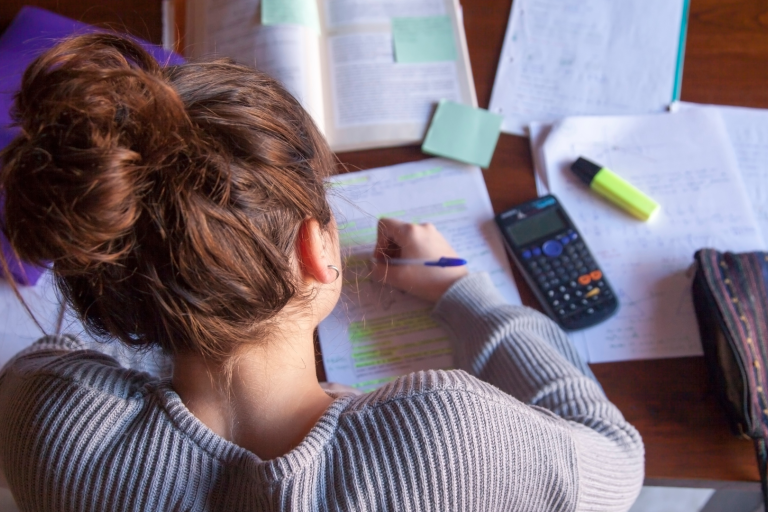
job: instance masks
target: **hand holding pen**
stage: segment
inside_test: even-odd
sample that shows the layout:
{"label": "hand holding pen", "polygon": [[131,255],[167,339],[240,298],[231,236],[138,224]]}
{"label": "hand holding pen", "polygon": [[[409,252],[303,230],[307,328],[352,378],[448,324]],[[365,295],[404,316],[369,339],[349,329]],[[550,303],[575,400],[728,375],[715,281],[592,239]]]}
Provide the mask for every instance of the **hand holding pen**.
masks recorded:
{"label": "hand holding pen", "polygon": [[374,258],[373,274],[376,279],[418,297],[435,303],[454,282],[467,275],[466,261],[459,258],[451,246],[432,224],[411,224],[392,219],[380,219]]}

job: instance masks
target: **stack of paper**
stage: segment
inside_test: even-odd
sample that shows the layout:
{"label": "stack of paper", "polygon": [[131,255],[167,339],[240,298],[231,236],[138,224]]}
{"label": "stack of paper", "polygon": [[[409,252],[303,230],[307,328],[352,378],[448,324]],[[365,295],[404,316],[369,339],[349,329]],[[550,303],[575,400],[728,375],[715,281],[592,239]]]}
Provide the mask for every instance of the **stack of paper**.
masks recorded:
{"label": "stack of paper", "polygon": [[[590,362],[699,355],[701,350],[690,290],[691,276],[688,271],[695,250],[706,247],[737,252],[763,249],[765,245],[750,205],[726,127],[718,113],[712,109],[690,108],[679,113],[640,116],[582,117],[567,118],[549,127],[535,126],[532,131],[539,184],[557,196],[573,219],[618,294],[621,306],[616,316],[593,328],[573,334],[572,339]],[[661,205],[661,212],[649,222],[638,221],[591,191],[570,170],[570,166],[580,155],[609,168],[645,192]]]}

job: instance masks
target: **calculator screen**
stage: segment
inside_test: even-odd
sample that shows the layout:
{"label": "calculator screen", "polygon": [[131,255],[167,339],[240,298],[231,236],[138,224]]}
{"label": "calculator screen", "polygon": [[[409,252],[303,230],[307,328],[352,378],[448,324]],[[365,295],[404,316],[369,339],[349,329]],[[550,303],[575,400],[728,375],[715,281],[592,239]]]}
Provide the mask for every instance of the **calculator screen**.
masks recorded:
{"label": "calculator screen", "polygon": [[521,246],[539,238],[544,237],[558,232],[564,230],[567,226],[560,215],[557,208],[550,208],[543,212],[525,219],[507,227],[507,231],[515,245]]}

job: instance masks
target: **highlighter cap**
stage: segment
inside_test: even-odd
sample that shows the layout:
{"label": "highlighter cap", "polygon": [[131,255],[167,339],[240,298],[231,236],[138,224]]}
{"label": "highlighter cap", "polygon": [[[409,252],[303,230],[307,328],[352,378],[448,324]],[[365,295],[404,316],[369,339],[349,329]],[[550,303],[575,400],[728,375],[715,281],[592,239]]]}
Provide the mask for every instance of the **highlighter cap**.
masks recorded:
{"label": "highlighter cap", "polygon": [[585,183],[589,186],[602,167],[580,156],[571,166],[571,170]]}

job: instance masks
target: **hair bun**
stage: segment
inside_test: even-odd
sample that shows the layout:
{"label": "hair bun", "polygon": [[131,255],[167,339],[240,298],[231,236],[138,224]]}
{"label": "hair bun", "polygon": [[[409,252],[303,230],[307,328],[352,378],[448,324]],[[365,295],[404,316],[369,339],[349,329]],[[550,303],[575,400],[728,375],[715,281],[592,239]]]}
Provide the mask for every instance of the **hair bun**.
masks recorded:
{"label": "hair bun", "polygon": [[13,117],[22,132],[3,153],[2,186],[7,196],[5,226],[10,239],[22,258],[35,262],[53,260],[59,263],[71,258],[80,266],[118,261],[136,242],[129,233],[141,214],[141,201],[146,191],[154,187],[153,176],[184,149],[185,134],[191,125],[179,95],[166,81],[157,62],[136,43],[122,37],[105,34],[78,36],[60,44],[34,61],[24,74],[21,89],[16,98]]}

